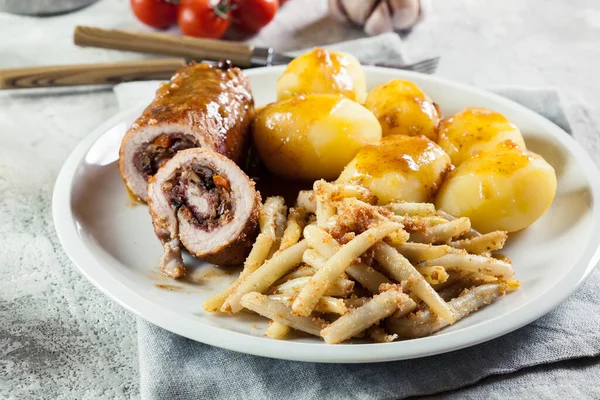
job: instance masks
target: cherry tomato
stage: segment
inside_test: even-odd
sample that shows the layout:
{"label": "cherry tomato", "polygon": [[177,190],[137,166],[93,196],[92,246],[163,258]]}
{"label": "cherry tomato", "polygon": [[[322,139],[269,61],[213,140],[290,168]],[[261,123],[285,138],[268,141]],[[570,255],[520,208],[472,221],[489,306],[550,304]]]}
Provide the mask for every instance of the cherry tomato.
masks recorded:
{"label": "cherry tomato", "polygon": [[221,0],[217,2],[209,0],[182,0],[177,19],[179,27],[184,35],[198,37],[219,39],[228,28],[231,22],[230,18],[231,14],[228,0]]}
{"label": "cherry tomato", "polygon": [[279,0],[235,0],[232,12],[233,21],[236,26],[245,31],[255,33],[268,24],[274,17],[279,7]]}
{"label": "cherry tomato", "polygon": [[178,6],[174,3],[163,0],[130,0],[131,7],[135,16],[142,22],[152,27],[160,29],[165,29],[172,25],[176,22]]}

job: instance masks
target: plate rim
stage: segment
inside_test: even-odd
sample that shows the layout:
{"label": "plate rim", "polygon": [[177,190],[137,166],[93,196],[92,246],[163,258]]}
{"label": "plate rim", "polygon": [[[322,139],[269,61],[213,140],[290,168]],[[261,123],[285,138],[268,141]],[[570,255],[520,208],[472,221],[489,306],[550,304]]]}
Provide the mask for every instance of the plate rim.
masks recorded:
{"label": "plate rim", "polygon": [[[139,104],[119,112],[85,136],[70,154],[61,169],[55,183],[52,199],[52,217],[59,241],[68,257],[82,275],[104,294],[135,315],[166,330],[199,342],[226,349],[259,356],[296,361],[331,363],[353,363],[384,362],[424,357],[470,347],[496,338],[521,328],[551,311],[568,298],[589,276],[600,259],[600,223],[593,224],[589,241],[570,273],[535,299],[505,315],[483,321],[468,335],[461,331],[392,343],[350,344],[329,345],[322,343],[311,343],[271,340],[256,336],[249,335],[206,324],[197,319],[175,313],[144,298],[115,277],[103,271],[102,262],[94,257],[83,242],[71,208],[71,200],[74,178],[77,172],[77,167],[98,138],[143,105]],[[545,134],[556,136],[564,147],[577,158],[585,173],[592,197],[592,220],[597,221],[600,210],[600,172],[591,157],[575,139],[551,121],[520,104],[489,91],[441,77],[379,67],[364,66],[365,73],[371,72],[390,74],[400,77],[417,77],[479,95],[520,110],[546,127]],[[277,72],[286,66],[247,69],[247,76],[260,75],[266,71]]]}

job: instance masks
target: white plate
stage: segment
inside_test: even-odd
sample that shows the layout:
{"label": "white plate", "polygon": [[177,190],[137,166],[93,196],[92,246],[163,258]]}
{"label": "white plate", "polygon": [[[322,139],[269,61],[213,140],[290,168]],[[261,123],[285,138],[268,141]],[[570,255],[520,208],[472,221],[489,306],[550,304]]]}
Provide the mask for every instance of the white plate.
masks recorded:
{"label": "white plate", "polygon": [[[570,136],[548,120],[517,104],[487,92],[432,76],[372,67],[365,67],[369,87],[399,77],[414,80],[439,103],[444,114],[448,115],[468,106],[483,106],[499,111],[515,122],[524,134],[528,148],[543,155],[557,169],[558,193],[549,211],[531,227],[510,237],[504,253],[512,259],[517,277],[523,283],[520,289],[437,334],[427,338],[383,344],[350,344],[328,345],[317,339],[301,338],[285,341],[271,340],[263,336],[267,325],[265,320],[248,314],[234,317],[206,314],[202,308],[203,300],[225,286],[233,277],[212,266],[189,260],[196,268],[192,275],[194,282],[172,282],[156,272],[162,247],[153,232],[146,206],[133,206],[125,191],[117,168],[118,148],[123,135],[145,105],[120,113],[93,132],[73,151],[61,171],[56,183],[53,201],[53,218],[59,238],[67,254],[83,274],[102,291],[129,310],[154,324],[185,337],[219,347],[262,356],[301,361],[358,363],[406,359],[442,353],[481,343],[517,329],[546,314],[569,296],[591,272],[600,257],[600,201],[600,176],[595,165],[587,154]],[[274,100],[276,78],[282,71],[282,67],[248,70],[257,106]]]}

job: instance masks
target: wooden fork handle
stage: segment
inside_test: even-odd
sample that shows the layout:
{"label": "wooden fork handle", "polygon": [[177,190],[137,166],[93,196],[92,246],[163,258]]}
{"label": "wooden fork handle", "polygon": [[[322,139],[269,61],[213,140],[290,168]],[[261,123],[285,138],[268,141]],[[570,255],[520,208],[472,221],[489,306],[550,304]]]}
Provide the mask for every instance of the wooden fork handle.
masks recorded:
{"label": "wooden fork handle", "polygon": [[0,69],[0,89],[10,89],[65,86],[100,84],[112,84],[129,81],[161,79],[169,79],[174,73],[178,69],[187,63],[184,58],[177,59],[164,59],[109,63],[73,65],[64,65],[20,68]]}
{"label": "wooden fork handle", "polygon": [[138,32],[115,30],[109,30],[84,26],[76,26],[74,33],[74,43],[80,46],[99,47],[104,48],[183,57],[195,60],[217,60],[228,59],[235,65],[242,67],[250,67],[252,54],[254,50],[254,46],[248,44],[216,40],[174,36],[160,33]]}

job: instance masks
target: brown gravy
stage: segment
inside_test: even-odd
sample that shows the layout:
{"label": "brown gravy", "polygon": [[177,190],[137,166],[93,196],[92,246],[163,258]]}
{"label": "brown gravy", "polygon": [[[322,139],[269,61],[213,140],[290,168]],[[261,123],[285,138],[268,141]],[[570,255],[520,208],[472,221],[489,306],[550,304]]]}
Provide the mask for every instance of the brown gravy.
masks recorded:
{"label": "brown gravy", "polygon": [[258,158],[255,152],[251,149],[248,163],[245,170],[249,177],[255,181],[257,190],[259,190],[263,201],[270,196],[283,196],[288,206],[294,206],[299,190],[311,190],[314,182],[296,181],[280,177],[270,172]]}
{"label": "brown gravy", "polygon": [[183,291],[184,289],[184,287],[175,285],[165,284],[155,284],[155,288],[156,286],[157,288],[169,291]]}

